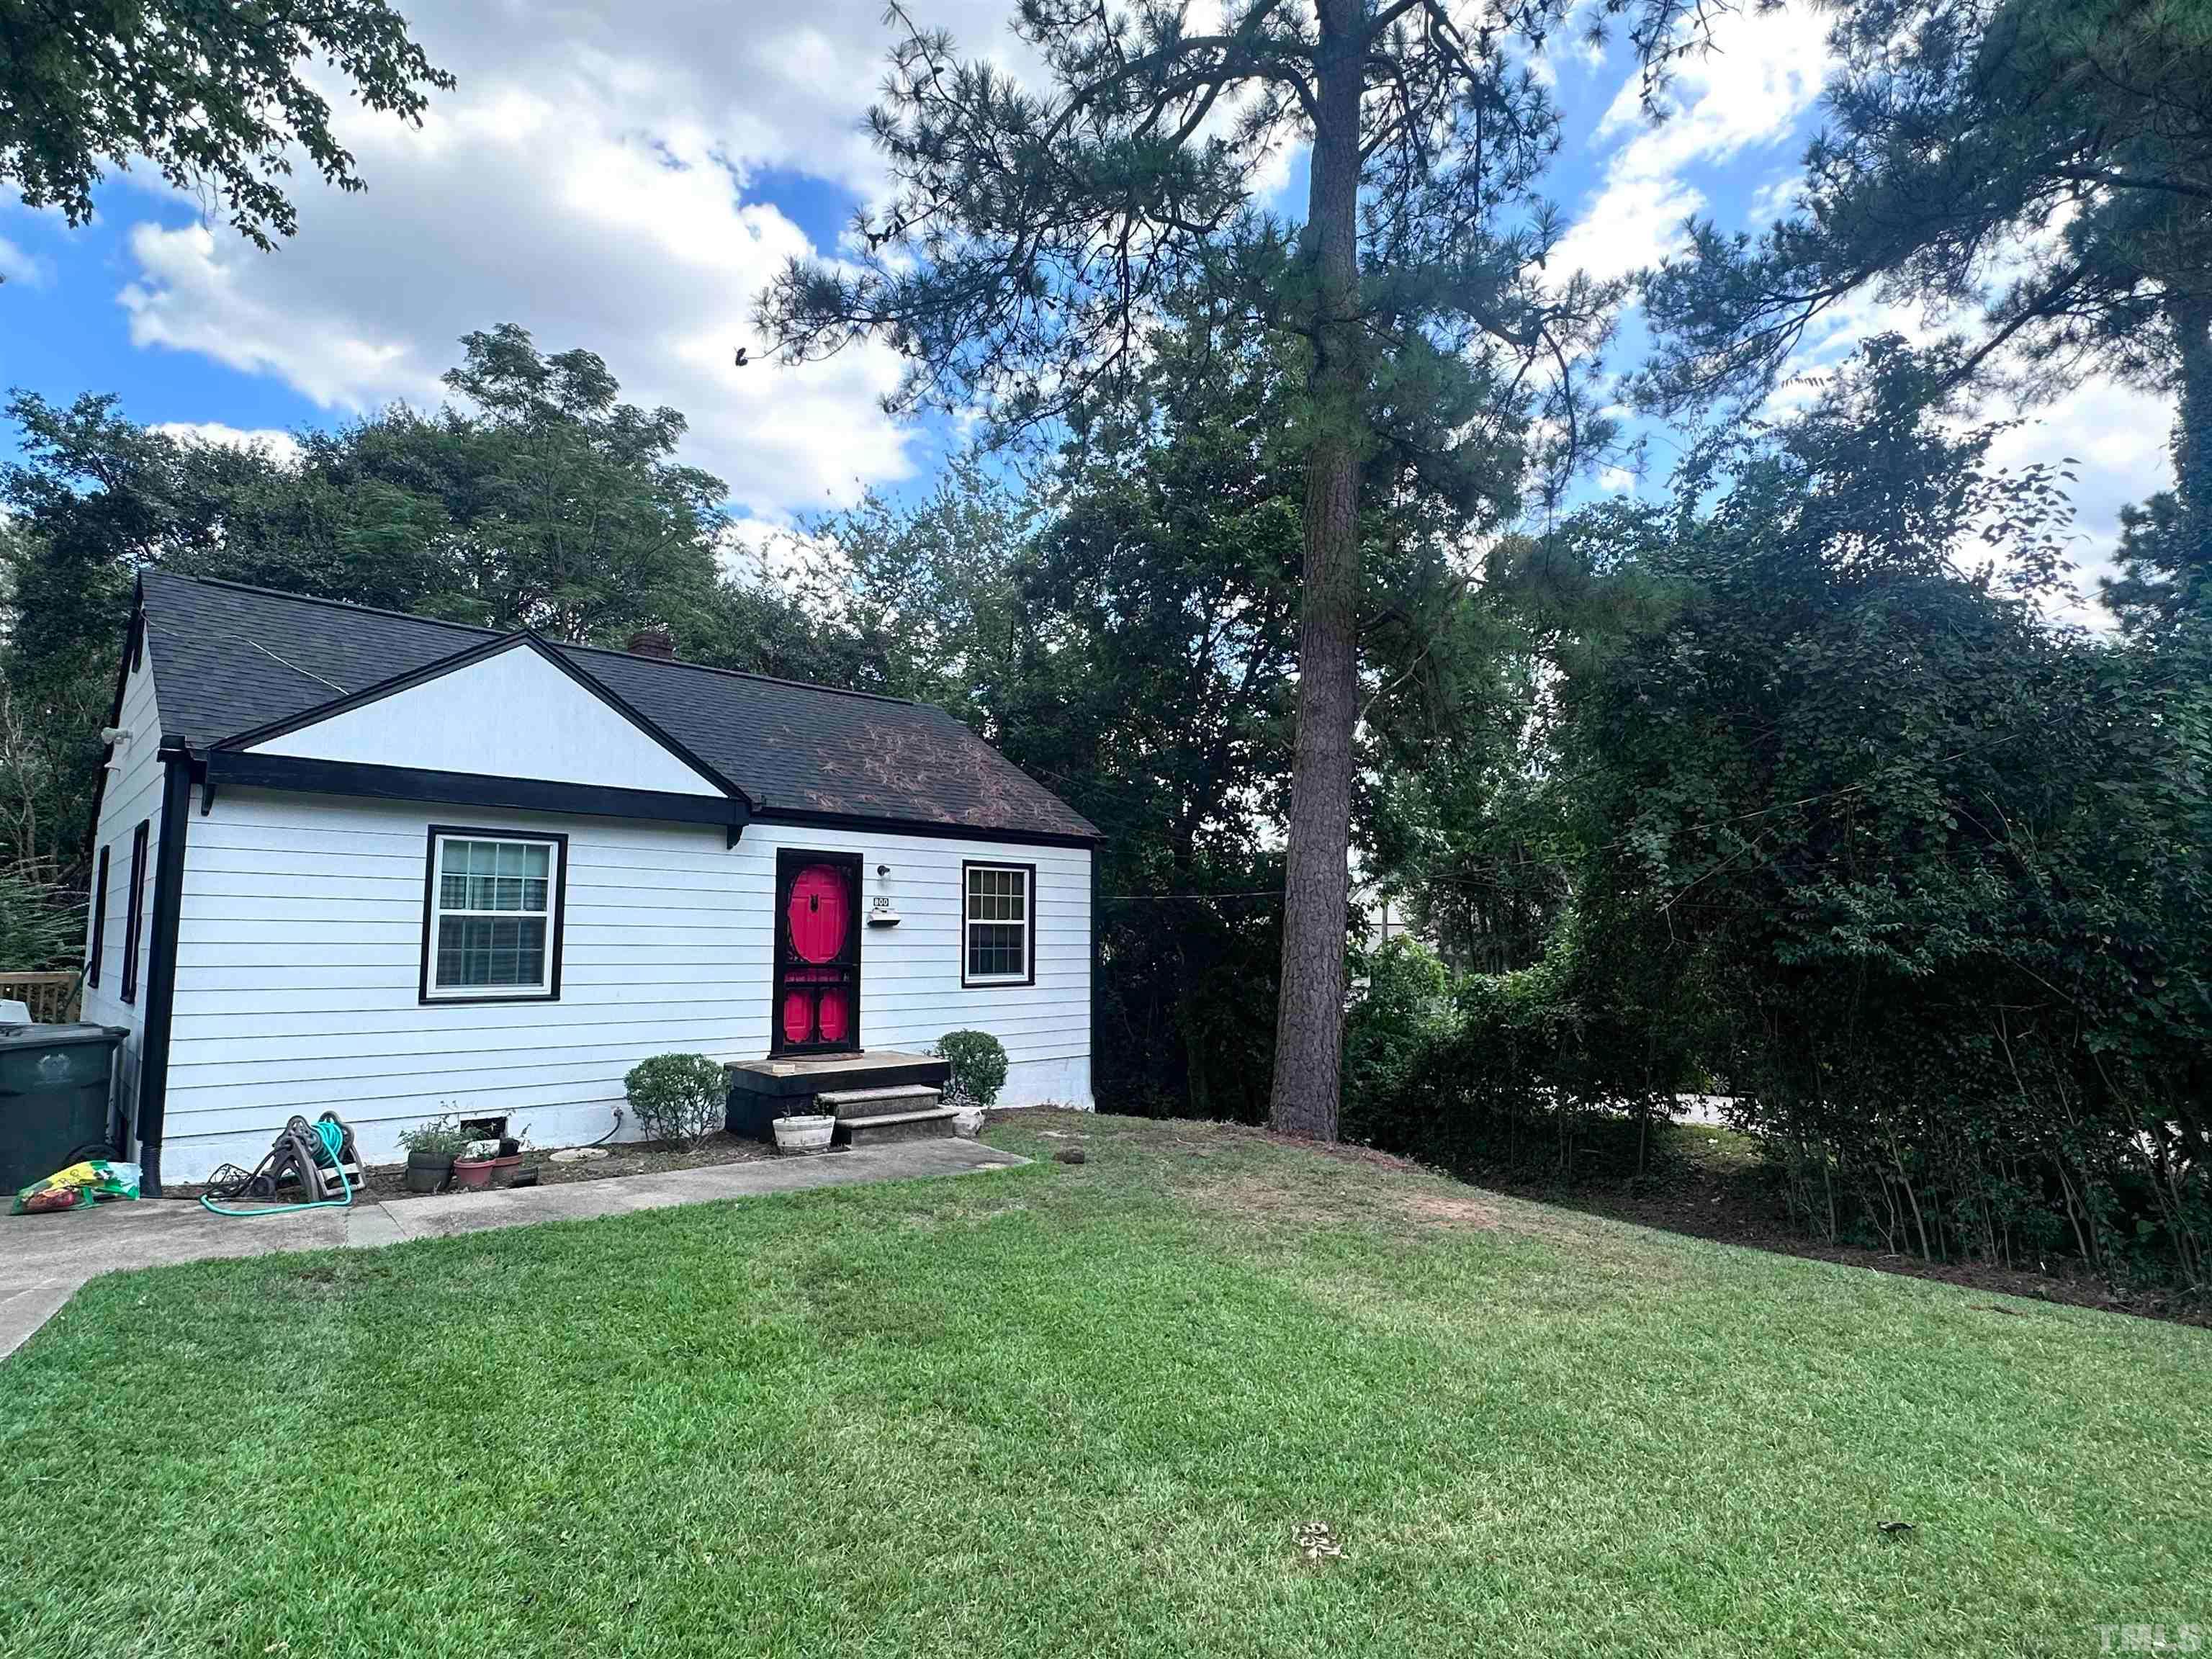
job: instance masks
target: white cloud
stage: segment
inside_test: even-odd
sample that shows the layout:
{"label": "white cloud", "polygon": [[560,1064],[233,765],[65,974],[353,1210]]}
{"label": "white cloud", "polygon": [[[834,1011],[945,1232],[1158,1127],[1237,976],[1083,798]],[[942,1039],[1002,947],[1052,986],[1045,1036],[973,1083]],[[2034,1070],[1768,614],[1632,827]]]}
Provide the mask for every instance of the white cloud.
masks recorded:
{"label": "white cloud", "polygon": [[[137,273],[118,295],[137,346],[193,353],[243,372],[277,378],[332,413],[368,410],[394,399],[434,404],[464,331],[519,321],[547,351],[583,346],[604,356],[630,400],[678,407],[692,422],[684,456],[726,477],[738,508],[774,520],[853,498],[910,472],[913,433],[879,408],[901,367],[888,348],[869,345],[796,369],[766,362],[750,323],[757,293],[807,237],[749,184],[763,168],[793,168],[873,196],[883,179],[860,125],[890,40],[875,0],[812,7],[785,21],[688,5],[518,7],[509,0],[476,0],[417,18],[416,36],[461,84],[436,96],[419,131],[331,97],[367,191],[343,195],[299,175],[300,234],[263,255],[222,228],[134,226],[128,242]],[[950,23],[968,52],[1003,48],[1004,0],[960,0],[927,16]],[[732,363],[739,343],[755,348],[747,368]]]}
{"label": "white cloud", "polygon": [[1761,230],[1784,216],[1792,206],[1803,181],[1802,173],[1793,167],[1767,179],[1751,193],[1746,210],[1747,224],[1754,230]]}
{"label": "white cloud", "polygon": [[0,236],[0,282],[19,283],[27,287],[42,287],[51,279],[52,272],[46,261],[27,252],[4,236]]}
{"label": "white cloud", "polygon": [[1832,62],[1825,40],[1829,22],[1818,9],[1792,8],[1769,13],[1746,12],[1722,20],[1715,51],[1684,58],[1662,101],[1664,119],[1654,124],[1642,108],[1640,72],[1627,75],[1591,140],[1599,148],[1618,143],[1607,165],[1604,184],[1589,198],[1553,262],[1564,272],[1580,267],[1601,277],[1619,276],[1664,258],[1681,246],[1681,221],[1706,206],[1706,195],[1682,176],[1690,167],[1725,163],[1747,150],[1790,142],[1820,94]]}
{"label": "white cloud", "polygon": [[1547,271],[1559,283],[1578,269],[1602,281],[1618,278],[1653,264],[1680,246],[1682,221],[1706,206],[1706,198],[1697,189],[1670,177],[1630,181],[1615,178],[1594,198],[1594,204],[1564,235],[1547,262]]}
{"label": "white cloud", "polygon": [[2076,482],[2068,487],[2075,514],[2074,556],[2086,591],[2094,591],[2094,576],[2108,573],[2119,536],[2118,509],[2174,485],[2170,444],[2175,410],[2168,399],[2107,381],[2093,381],[2045,407],[2035,410],[1994,441],[1989,457],[1993,465],[2016,471],[2036,462],[2056,465],[2070,459]]}
{"label": "white cloud", "polygon": [[299,462],[302,453],[299,442],[289,432],[275,428],[243,429],[216,422],[173,422],[155,423],[150,429],[175,439],[229,448],[263,451],[281,465],[290,466]]}

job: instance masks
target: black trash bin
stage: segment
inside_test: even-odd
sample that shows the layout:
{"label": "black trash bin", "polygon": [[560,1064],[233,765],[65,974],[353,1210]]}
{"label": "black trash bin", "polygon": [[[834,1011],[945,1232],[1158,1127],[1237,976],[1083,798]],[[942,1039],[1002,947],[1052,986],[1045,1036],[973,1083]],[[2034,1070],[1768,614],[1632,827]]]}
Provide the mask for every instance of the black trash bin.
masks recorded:
{"label": "black trash bin", "polygon": [[124,1028],[76,1023],[0,1026],[0,1199],[52,1174],[80,1156],[111,1155],[112,1076],[117,1048],[127,1033]]}

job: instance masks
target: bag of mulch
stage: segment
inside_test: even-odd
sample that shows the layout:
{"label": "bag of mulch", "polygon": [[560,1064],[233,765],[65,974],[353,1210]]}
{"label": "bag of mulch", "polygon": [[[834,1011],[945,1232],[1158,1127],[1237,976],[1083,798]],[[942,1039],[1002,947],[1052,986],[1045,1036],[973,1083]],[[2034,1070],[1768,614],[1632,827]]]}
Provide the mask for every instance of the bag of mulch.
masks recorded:
{"label": "bag of mulch", "polygon": [[10,1214],[41,1213],[90,1207],[105,1200],[136,1200],[139,1197],[142,1173],[139,1164],[104,1160],[88,1160],[73,1164],[18,1191]]}

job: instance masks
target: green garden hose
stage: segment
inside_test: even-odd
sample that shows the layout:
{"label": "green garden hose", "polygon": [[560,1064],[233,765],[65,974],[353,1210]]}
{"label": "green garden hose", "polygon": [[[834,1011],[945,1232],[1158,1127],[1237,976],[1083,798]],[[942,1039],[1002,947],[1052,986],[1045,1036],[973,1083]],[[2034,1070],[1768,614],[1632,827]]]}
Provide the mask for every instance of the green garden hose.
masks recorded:
{"label": "green garden hose", "polygon": [[343,1125],[328,1115],[309,1126],[314,1136],[313,1148],[337,1176],[343,1196],[335,1198],[246,1208],[231,1208],[203,1194],[198,1201],[210,1212],[226,1217],[245,1218],[301,1212],[323,1207],[349,1208],[353,1202],[354,1187],[346,1174],[342,1156],[345,1133]]}

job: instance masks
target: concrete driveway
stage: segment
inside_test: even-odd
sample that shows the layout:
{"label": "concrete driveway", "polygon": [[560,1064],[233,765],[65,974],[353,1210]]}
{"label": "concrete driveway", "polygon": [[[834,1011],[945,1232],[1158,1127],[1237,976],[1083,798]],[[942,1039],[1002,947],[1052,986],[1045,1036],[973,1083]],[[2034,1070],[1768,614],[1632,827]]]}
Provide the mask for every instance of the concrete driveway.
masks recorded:
{"label": "concrete driveway", "polygon": [[0,1218],[0,1359],[21,1346],[88,1280],[105,1273],[195,1261],[339,1248],[375,1248],[418,1239],[814,1188],[951,1175],[1012,1167],[1029,1160],[973,1140],[921,1139],[814,1156],[735,1163],[664,1173],[573,1182],[529,1188],[462,1193],[246,1219],[215,1216],[195,1203],[169,1200],[112,1203],[91,1211]]}

